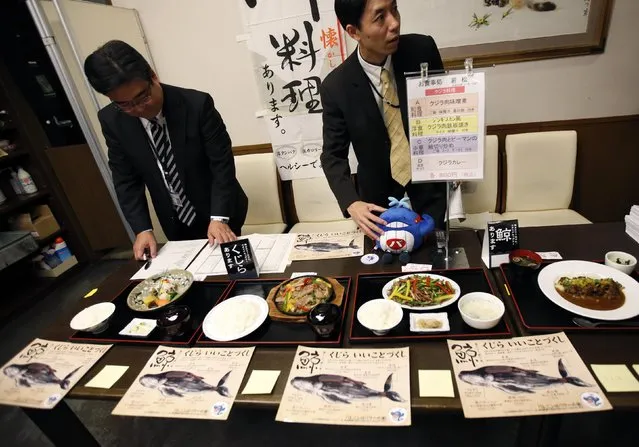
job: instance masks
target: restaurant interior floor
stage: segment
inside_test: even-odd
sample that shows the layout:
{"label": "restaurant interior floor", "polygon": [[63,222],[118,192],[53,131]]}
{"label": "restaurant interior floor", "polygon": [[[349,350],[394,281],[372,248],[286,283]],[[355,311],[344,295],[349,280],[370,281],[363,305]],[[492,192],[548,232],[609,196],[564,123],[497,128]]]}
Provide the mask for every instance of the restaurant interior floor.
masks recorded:
{"label": "restaurant interior floor", "polygon": [[[275,423],[273,410],[234,408],[228,422],[219,422],[141,418],[128,418],[110,415],[115,402],[68,399],[68,403],[102,446],[147,446],[152,445],[173,446],[234,446],[275,445],[279,447],[298,445],[362,446],[417,445],[440,446],[511,446],[516,444],[520,419],[464,420],[462,414],[413,414],[412,428],[333,427]],[[0,365],[4,363],[26,344],[41,333],[42,328],[70,312],[76,301],[118,268],[124,261],[108,260],[86,267],[57,290],[0,328]],[[635,445],[632,417],[636,424],[636,414],[608,413],[562,417],[563,425],[558,437],[552,436],[551,443],[561,445],[600,446],[602,442],[614,445]],[[0,445],[20,447],[52,445],[19,408],[0,406]]]}

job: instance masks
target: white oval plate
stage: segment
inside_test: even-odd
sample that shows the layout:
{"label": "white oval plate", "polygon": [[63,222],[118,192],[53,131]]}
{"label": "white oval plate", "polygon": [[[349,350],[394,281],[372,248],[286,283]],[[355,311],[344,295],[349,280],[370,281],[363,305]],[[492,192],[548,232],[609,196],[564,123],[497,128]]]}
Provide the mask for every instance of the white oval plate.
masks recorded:
{"label": "white oval plate", "polygon": [[[266,300],[260,296],[247,294],[245,295],[240,295],[227,299],[209,311],[204,320],[202,325],[202,329],[206,337],[212,340],[219,341],[231,341],[243,338],[258,329],[267,318],[269,309]],[[258,312],[253,322],[244,330],[240,332],[227,332],[220,328],[216,327],[214,323],[216,316],[221,313],[228,312],[229,308],[233,306],[245,306],[249,303],[258,307]]]}
{"label": "white oval plate", "polygon": [[453,287],[455,291],[453,298],[441,304],[432,306],[411,306],[398,303],[404,309],[416,311],[423,311],[439,309],[450,305],[457,301],[461,294],[461,290],[458,284],[449,278],[434,274],[419,274],[414,273],[405,275],[395,278],[384,285],[382,290],[382,294],[385,299],[389,299],[392,289],[392,285],[396,280],[416,276],[425,277],[429,276],[433,280],[438,279],[448,281]]}
{"label": "white oval plate", "polygon": [[[549,265],[541,270],[538,276],[538,284],[541,290],[549,300],[568,311],[581,316],[595,319],[612,321],[628,319],[639,315],[639,283],[629,276],[617,270],[604,265],[585,261],[561,261]],[[587,276],[597,278],[611,278],[622,285],[625,298],[623,306],[617,309],[605,311],[588,309],[574,304],[562,297],[555,289],[555,283],[561,276]]]}
{"label": "white oval plate", "polygon": [[90,306],[84,309],[74,316],[70,323],[71,329],[78,331],[83,331],[98,325],[106,320],[114,313],[116,306],[110,302],[102,302]]}

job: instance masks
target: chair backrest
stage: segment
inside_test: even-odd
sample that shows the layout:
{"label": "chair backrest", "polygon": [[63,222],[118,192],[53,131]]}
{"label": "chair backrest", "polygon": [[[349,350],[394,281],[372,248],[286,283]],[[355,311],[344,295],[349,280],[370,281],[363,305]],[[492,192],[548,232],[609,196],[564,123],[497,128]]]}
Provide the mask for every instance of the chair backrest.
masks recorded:
{"label": "chair backrest", "polygon": [[474,214],[477,213],[489,212],[494,213],[496,209],[499,180],[498,175],[498,138],[494,135],[487,135],[485,139],[484,175],[484,179],[480,181],[470,181],[462,183],[462,198],[465,212]]}
{"label": "chair backrest", "polygon": [[299,222],[320,222],[340,220],[345,218],[332,191],[325,176],[316,177],[316,178],[292,180],[292,188],[296,212]]}
{"label": "chair backrest", "polygon": [[507,169],[506,200],[505,212],[568,209],[572,198],[576,162],[577,144],[577,133],[573,131],[554,131],[507,135],[506,140],[506,165]]}
{"label": "chair backrest", "polygon": [[278,187],[278,175],[272,153],[264,153],[260,154],[254,154],[235,156],[236,175],[243,189],[248,197],[248,210],[245,224],[264,224],[283,223],[280,194]]}

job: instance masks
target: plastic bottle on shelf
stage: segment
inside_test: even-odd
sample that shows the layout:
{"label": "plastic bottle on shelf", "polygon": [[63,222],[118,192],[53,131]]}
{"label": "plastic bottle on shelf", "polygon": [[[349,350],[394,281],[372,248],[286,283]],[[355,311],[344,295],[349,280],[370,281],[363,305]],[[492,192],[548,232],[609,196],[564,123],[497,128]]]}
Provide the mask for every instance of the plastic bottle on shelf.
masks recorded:
{"label": "plastic bottle on shelf", "polygon": [[55,239],[54,245],[55,253],[59,259],[63,262],[67,259],[71,257],[72,255],[70,251],[62,237],[59,237]]}
{"label": "plastic bottle on shelf", "polygon": [[16,172],[12,169],[10,171],[10,183],[16,195],[20,196],[25,194],[25,192],[18,178],[18,176]]}
{"label": "plastic bottle on shelf", "polygon": [[55,249],[52,247],[42,249],[41,254],[43,257],[43,261],[52,269],[63,263],[57,255]]}
{"label": "plastic bottle on shelf", "polygon": [[21,167],[18,167],[17,175],[19,182],[26,194],[35,194],[38,190],[30,174],[25,170]]}

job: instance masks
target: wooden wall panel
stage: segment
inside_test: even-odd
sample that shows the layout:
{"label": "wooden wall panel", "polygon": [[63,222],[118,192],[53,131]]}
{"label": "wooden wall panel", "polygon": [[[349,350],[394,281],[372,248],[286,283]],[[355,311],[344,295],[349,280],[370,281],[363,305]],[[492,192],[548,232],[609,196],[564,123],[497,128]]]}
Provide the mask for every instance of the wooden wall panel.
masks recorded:
{"label": "wooden wall panel", "polygon": [[[487,133],[497,135],[499,143],[500,159],[499,171],[502,182],[501,186],[505,185],[505,135],[519,133],[566,130],[576,130],[578,135],[578,149],[574,188],[571,208],[577,211],[593,222],[622,221],[633,204],[639,204],[639,126],[639,115],[614,117],[488,126]],[[271,144],[265,144],[233,147],[235,155],[272,152]],[[295,210],[290,208],[293,204],[289,185],[285,184],[283,189],[285,213],[289,224],[296,222]],[[497,209],[502,211],[505,204],[505,187],[500,187]]]}
{"label": "wooden wall panel", "polygon": [[87,144],[49,148],[46,152],[58,180],[91,246],[92,250],[97,251],[117,247],[130,247],[130,242],[119,215],[105,185],[88,145]]}
{"label": "wooden wall panel", "polygon": [[577,211],[593,222],[622,221],[624,216],[628,213],[631,205],[639,203],[639,188],[635,182],[639,175],[639,144],[637,138],[639,127],[639,115],[533,123],[528,123],[494,126],[488,126],[488,133],[499,135],[500,152],[505,152],[505,135],[529,132],[575,130],[578,135],[578,146],[575,179],[571,208]]}

